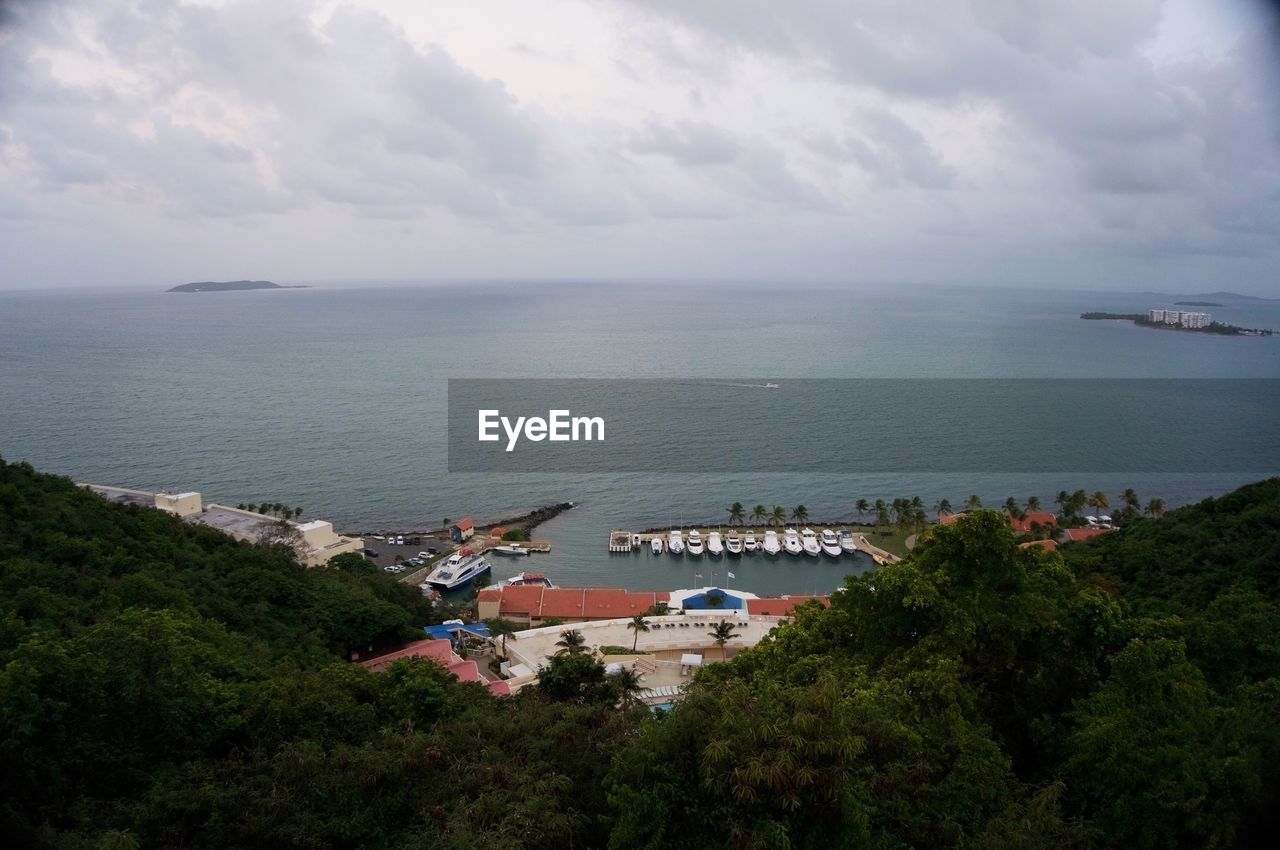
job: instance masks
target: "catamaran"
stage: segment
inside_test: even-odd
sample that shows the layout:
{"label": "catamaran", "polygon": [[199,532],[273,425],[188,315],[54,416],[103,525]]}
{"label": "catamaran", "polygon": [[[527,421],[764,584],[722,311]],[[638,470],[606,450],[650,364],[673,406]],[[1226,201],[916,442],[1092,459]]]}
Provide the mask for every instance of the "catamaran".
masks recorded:
{"label": "catamaran", "polygon": [[803,548],[796,530],[792,528],[785,529],[783,545],[787,554],[792,555],[799,555],[803,552]]}
{"label": "catamaran", "polygon": [[807,555],[813,557],[818,557],[821,553],[821,549],[817,539],[816,533],[811,529],[806,527],[801,532],[803,552]]}
{"label": "catamaran", "polygon": [[744,545],[742,539],[736,531],[730,531],[727,535],[725,541],[725,545],[727,553],[732,556],[739,556],[742,554]]}
{"label": "catamaran", "polygon": [[667,545],[667,549],[670,554],[677,556],[683,555],[685,548],[682,532],[674,529],[670,531]]}
{"label": "catamaran", "polygon": [[838,558],[843,554],[838,537],[834,531],[830,529],[823,529],[821,533],[820,544],[823,553],[829,557]]}
{"label": "catamaran", "polygon": [[844,528],[840,533],[839,538],[842,551],[849,554],[853,554],[856,549],[854,538],[851,532]]}
{"label": "catamaran", "polygon": [[750,553],[757,551],[758,547],[757,541],[754,533],[748,532],[743,539],[743,551]]}
{"label": "catamaran", "polygon": [[696,529],[692,529],[688,534],[687,545],[687,551],[690,556],[694,557],[698,557],[702,555],[704,550],[701,535]]}
{"label": "catamaran", "polygon": [[707,552],[709,556],[720,557],[724,552],[724,547],[722,543],[721,535],[717,530],[709,533],[707,544]]}
{"label": "catamaran", "polygon": [[438,590],[447,591],[460,587],[470,582],[479,576],[488,573],[492,566],[482,557],[475,554],[470,548],[463,548],[448,558],[445,562],[434,569],[426,578],[422,585]]}
{"label": "catamaran", "polygon": [[662,553],[663,549],[662,539],[658,536],[653,536],[650,541],[650,545],[652,554],[657,555]]}
{"label": "catamaran", "polygon": [[776,531],[770,529],[765,532],[762,548],[765,555],[771,557],[776,557],[781,553],[781,548]]}

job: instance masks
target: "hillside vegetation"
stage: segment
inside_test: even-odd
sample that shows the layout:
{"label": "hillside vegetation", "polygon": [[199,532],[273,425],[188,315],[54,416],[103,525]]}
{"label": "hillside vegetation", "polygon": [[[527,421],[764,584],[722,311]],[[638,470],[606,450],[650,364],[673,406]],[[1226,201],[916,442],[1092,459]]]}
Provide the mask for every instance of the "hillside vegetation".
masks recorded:
{"label": "hillside vegetation", "polygon": [[177,847],[418,848],[441,847],[807,847],[1126,848],[1271,846],[1276,824],[1280,727],[1280,616],[1275,605],[1280,481],[1269,481],[1066,550],[1066,557],[1018,548],[1003,516],[983,511],[936,530],[905,561],[850,580],[828,609],[813,605],[755,649],[706,669],[676,710],[658,717],[623,701],[588,656],[566,655],[554,661],[546,685],[503,700],[424,661],[401,662],[376,675],[344,660],[350,651],[407,640],[430,615],[416,595],[352,559],[306,571],[280,551],[249,546],[154,511],[112,506],[60,479],[0,462],[0,829],[12,845],[66,848]]}

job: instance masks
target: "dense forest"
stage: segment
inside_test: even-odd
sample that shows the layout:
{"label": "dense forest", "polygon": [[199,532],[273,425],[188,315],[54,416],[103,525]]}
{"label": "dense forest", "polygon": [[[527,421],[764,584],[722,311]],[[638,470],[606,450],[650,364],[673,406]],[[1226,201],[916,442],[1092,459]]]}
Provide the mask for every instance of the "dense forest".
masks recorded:
{"label": "dense forest", "polygon": [[557,658],[544,686],[499,699],[423,660],[401,661],[377,675],[347,661],[349,654],[409,640],[432,615],[417,594],[353,558],[307,571],[278,549],[250,546],[155,511],[111,505],[61,479],[0,461],[0,829],[9,845],[60,848],[808,847],[1127,848],[1272,846],[1280,807],[1280,479],[1266,481],[1055,553],[1019,548],[1002,515],[981,511],[929,532],[907,560],[849,580],[828,609],[809,607],[756,648],[705,670],[675,711],[652,716],[602,685],[603,670],[583,654]]}

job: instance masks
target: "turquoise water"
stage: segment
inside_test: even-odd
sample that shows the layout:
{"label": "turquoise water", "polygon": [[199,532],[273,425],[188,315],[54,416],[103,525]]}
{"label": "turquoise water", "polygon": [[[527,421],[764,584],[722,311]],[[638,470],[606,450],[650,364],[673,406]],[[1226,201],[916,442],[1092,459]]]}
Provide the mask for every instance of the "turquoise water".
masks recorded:
{"label": "turquoise water", "polygon": [[[920,495],[927,504],[977,493],[990,503],[1036,494],[1048,504],[1059,489],[1137,490],[1176,505],[1220,492],[1263,475],[1132,475],[934,474],[498,475],[447,473],[444,394],[448,377],[670,378],[674,394],[680,378],[1011,377],[1280,377],[1280,338],[1230,338],[1139,329],[1127,323],[1081,321],[1083,310],[1134,312],[1169,303],[1153,296],[990,289],[861,289],[493,283],[481,285],[361,286],[200,295],[93,291],[0,294],[0,455],[78,479],[146,488],[191,487],[220,502],[278,501],[304,506],[307,516],[330,518],[346,531],[435,526],[444,516],[492,518],[567,499],[581,505],[541,528],[555,552],[531,563],[562,585],[621,585],[641,589],[689,586],[693,570],[687,560],[606,554],[607,530],[720,519],[729,503],[806,505],[814,519],[848,517],[855,499]],[[734,563],[735,586],[758,592],[813,592],[833,588],[848,565],[745,558]],[[1211,311],[1224,322],[1280,328],[1280,303],[1241,303]],[[744,422],[743,437],[765,452],[787,435],[756,433]],[[1010,410],[1007,440],[1034,440]],[[1108,427],[1082,411],[1079,427],[1084,434]]]}

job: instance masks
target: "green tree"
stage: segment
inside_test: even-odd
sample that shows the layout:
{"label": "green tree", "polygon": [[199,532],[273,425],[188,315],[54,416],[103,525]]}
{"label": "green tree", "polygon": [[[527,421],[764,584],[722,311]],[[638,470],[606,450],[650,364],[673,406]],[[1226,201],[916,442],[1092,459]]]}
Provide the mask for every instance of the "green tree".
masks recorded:
{"label": "green tree", "polygon": [[737,636],[735,625],[722,619],[708,634],[721,650],[722,658],[727,658],[727,654],[725,648],[727,642]]}
{"label": "green tree", "polygon": [[1038,496],[1034,496],[1027,497],[1026,504],[1026,512],[1039,512],[1041,509],[1041,502]]}
{"label": "green tree", "polygon": [[980,497],[976,495],[970,495],[966,501],[965,508],[966,506],[966,511],[976,511],[982,509],[982,501]]}
{"label": "green tree", "polygon": [[1155,498],[1148,501],[1144,512],[1149,516],[1157,519],[1162,517],[1166,510],[1164,500]]}
{"label": "green tree", "polygon": [[870,511],[870,505],[867,499],[863,498],[859,498],[855,504],[855,508],[859,522],[861,522],[864,515]]}
{"label": "green tree", "polygon": [[787,515],[785,509],[780,506],[775,505],[772,510],[769,524],[777,528],[782,528],[786,523]]}
{"label": "green tree", "polygon": [[800,504],[791,512],[791,519],[801,524],[807,522],[808,518],[808,512],[806,507],[802,504]]}
{"label": "green tree", "polygon": [[1100,513],[1105,512],[1109,507],[1110,503],[1108,498],[1103,491],[1095,491],[1087,500],[1087,504]]}
{"label": "green tree", "polygon": [[628,624],[627,628],[633,631],[633,653],[638,645],[638,637],[640,633],[648,633],[651,629],[643,615],[635,615]]}
{"label": "green tree", "polygon": [[745,509],[741,502],[736,501],[728,508],[729,520],[729,525],[742,525],[745,517]]}
{"label": "green tree", "polygon": [[586,646],[585,637],[581,631],[576,629],[570,629],[565,631],[555,645],[558,647],[556,655],[573,655],[584,654],[586,651]]}
{"label": "green tree", "polygon": [[517,624],[506,618],[497,617],[483,620],[488,627],[491,637],[501,641],[500,646],[503,657],[507,657],[507,649],[506,645],[508,637],[515,638],[518,632]]}
{"label": "green tree", "polygon": [[935,515],[939,520],[943,516],[947,516],[953,513],[952,503],[946,498],[942,498],[934,506]]}
{"label": "green tree", "polygon": [[751,514],[753,521],[756,526],[762,526],[768,517],[768,512],[763,504],[757,504],[752,510]]}

